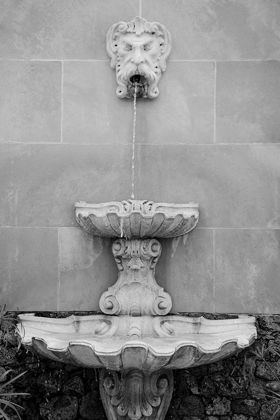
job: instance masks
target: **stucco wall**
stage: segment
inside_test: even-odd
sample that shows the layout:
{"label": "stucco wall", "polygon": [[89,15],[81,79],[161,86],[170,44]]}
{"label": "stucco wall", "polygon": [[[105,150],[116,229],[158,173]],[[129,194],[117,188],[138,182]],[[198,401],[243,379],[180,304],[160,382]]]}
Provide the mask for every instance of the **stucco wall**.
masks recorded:
{"label": "stucco wall", "polygon": [[198,227],[186,237],[171,241],[162,241],[163,253],[157,269],[158,281],[173,297],[173,311],[185,311],[279,313],[280,280],[280,220],[279,216],[280,198],[280,3],[276,0],[82,0],[23,0],[1,0],[0,5],[0,178],[0,304],[7,304],[8,309],[33,310],[97,310],[100,294],[115,281],[117,272],[110,251],[111,241],[91,238],[77,226],[74,216],[74,202],[79,200],[96,203],[130,198],[131,192],[131,169],[133,108],[131,100],[120,100],[115,96],[116,82],[106,53],[105,38],[107,31],[112,24],[121,20],[130,20],[140,14],[148,20],[162,22],[173,36],[173,50],[159,86],[161,95],[155,100],[139,100],[137,105],[135,198],[180,203],[192,201],[200,203],[200,221]]}

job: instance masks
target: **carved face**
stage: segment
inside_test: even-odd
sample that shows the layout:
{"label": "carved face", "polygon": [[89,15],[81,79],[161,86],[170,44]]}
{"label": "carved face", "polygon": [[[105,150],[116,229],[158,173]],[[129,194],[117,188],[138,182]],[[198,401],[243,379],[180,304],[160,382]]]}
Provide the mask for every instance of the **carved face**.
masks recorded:
{"label": "carved face", "polygon": [[148,78],[149,70],[145,67],[148,65],[153,71],[158,73],[158,62],[161,52],[161,43],[160,39],[151,34],[142,34],[142,36],[138,36],[135,34],[125,34],[120,37],[117,53],[118,61],[117,72],[121,72],[123,68],[129,65],[131,74],[140,74]]}
{"label": "carved face", "polygon": [[111,58],[111,66],[116,69],[116,76],[118,84],[117,95],[122,98],[125,97],[133,97],[135,88],[139,90],[139,96],[153,98],[157,96],[159,92],[157,86],[163,71],[165,71],[166,64],[166,60],[171,50],[171,42],[170,35],[163,25],[156,23],[149,23],[145,19],[137,17],[130,23],[121,22],[113,26],[109,31],[107,37],[107,49],[108,53]]}
{"label": "carved face", "polygon": [[[133,76],[140,75],[139,82],[139,87],[146,85],[147,89],[141,96],[147,95],[148,86],[151,86],[158,81],[161,75],[161,71],[159,67],[159,58],[161,54],[161,48],[162,40],[154,35],[145,33],[140,36],[133,34],[125,34],[120,36],[117,51],[117,80],[119,84],[126,83],[130,87],[131,82],[133,86]],[[145,86],[141,88],[145,90]]]}

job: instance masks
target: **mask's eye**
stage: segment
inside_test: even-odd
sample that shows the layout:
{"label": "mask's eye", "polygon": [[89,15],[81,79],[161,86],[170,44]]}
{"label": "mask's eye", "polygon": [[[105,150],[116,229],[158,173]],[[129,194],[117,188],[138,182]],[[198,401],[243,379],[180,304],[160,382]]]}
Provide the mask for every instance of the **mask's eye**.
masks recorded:
{"label": "mask's eye", "polygon": [[123,47],[126,51],[128,51],[132,50],[132,46],[126,43],[125,44],[124,42]]}
{"label": "mask's eye", "polygon": [[149,43],[145,45],[144,48],[145,51],[149,51],[151,49],[152,45],[152,43]]}

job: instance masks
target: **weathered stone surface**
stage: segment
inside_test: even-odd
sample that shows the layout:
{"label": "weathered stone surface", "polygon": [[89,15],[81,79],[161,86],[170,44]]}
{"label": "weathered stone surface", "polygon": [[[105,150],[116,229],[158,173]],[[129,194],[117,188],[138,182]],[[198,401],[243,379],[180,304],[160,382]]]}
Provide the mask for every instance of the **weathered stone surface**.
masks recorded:
{"label": "weathered stone surface", "polygon": [[229,380],[232,379],[227,377],[225,380],[220,382],[221,383],[216,384],[217,389],[217,393],[222,396],[224,396],[228,398],[243,398],[243,399],[247,397],[247,392],[246,385],[245,381],[238,381],[241,383],[237,383],[233,380]]}
{"label": "weathered stone surface", "polygon": [[30,0],[21,4],[16,1],[4,0],[1,4],[0,10],[1,22],[1,37],[0,58],[28,58],[59,59],[63,58],[76,59],[107,59],[105,39],[108,28],[115,22],[121,20],[128,20],[139,14],[139,3],[134,0],[119,1],[111,0],[105,2],[101,0],[95,1],[88,0],[81,2],[71,2],[64,0],[56,2]]}
{"label": "weathered stone surface", "polygon": [[[278,112],[280,105],[280,61],[265,61],[263,62],[225,62],[217,64],[217,91],[216,95],[217,113],[217,118],[216,141],[219,143],[279,143],[280,120]],[[279,17],[280,15],[280,4],[279,6]]]}
{"label": "weathered stone surface", "polygon": [[0,354],[1,366],[13,366],[17,364],[17,353],[15,348],[13,348],[11,349],[4,346],[1,346],[0,349]]}
{"label": "weathered stone surface", "polygon": [[257,379],[253,381],[251,381],[249,391],[250,389],[250,395],[251,395],[253,399],[259,400],[264,399],[266,395],[266,391],[263,382]]}
{"label": "weathered stone surface", "polygon": [[[99,310],[99,301],[101,294],[105,291],[107,287],[112,285],[117,278],[117,268],[112,255],[111,248],[111,240],[102,238],[93,237],[82,231],[80,227],[75,228],[59,228],[59,246],[60,250],[59,263],[59,270],[60,286],[58,299],[60,310],[70,310],[80,308],[80,310]],[[87,293],[83,293],[86,289]]]}
{"label": "weathered stone surface", "polygon": [[51,394],[58,393],[56,392],[60,391],[60,384],[57,376],[56,378],[51,372],[47,373],[43,373],[38,376],[37,382],[37,386],[42,389],[45,389],[47,393]]}
{"label": "weathered stone surface", "polygon": [[232,420],[248,420],[248,417],[242,414],[239,415],[235,414],[234,414],[232,418]]}
{"label": "weathered stone surface", "polygon": [[179,411],[179,415],[184,417],[189,416],[197,416],[202,420],[206,419],[203,401],[200,397],[196,396],[188,396],[184,399],[184,403],[180,406]]}
{"label": "weathered stone surface", "polygon": [[0,142],[59,142],[61,138],[61,63],[57,62],[34,62],[12,61],[0,61],[0,71],[1,75],[0,86],[1,93],[0,104],[0,123],[1,127],[0,138]]}
{"label": "weathered stone surface", "polygon": [[280,409],[280,404],[279,400],[271,400],[262,404],[260,412],[260,420],[270,420],[274,418],[274,414],[275,416],[277,413],[276,420],[279,415]]}
{"label": "weathered stone surface", "polygon": [[[259,322],[260,328],[264,329],[263,330],[268,332],[268,334],[272,333],[274,331],[280,332],[280,315],[274,314],[276,315],[270,316],[264,316],[260,318]],[[278,343],[279,340],[279,337],[277,335],[276,339]]]}
{"label": "weathered stone surface", "polygon": [[199,308],[203,311],[215,312],[213,289],[214,285],[213,280],[213,232],[210,230],[195,228],[195,230],[184,236],[170,240],[160,240],[162,247],[162,255],[157,265],[156,276],[158,283],[171,295],[173,304],[172,308],[172,312],[186,311],[194,311]]}
{"label": "weathered stone surface", "polygon": [[216,415],[225,415],[229,413],[231,409],[231,404],[230,400],[229,400],[224,397],[222,398],[218,397],[213,399],[213,403],[206,408],[206,413],[209,415],[213,414]]}
{"label": "weathered stone surface", "polygon": [[279,33],[278,29],[279,25],[280,6],[277,1],[268,2],[264,0],[233,0],[222,2],[218,0],[208,0],[200,1],[194,0],[171,2],[167,0],[142,0],[142,14],[149,20],[158,20],[168,27],[174,40],[179,40],[179,42],[174,41],[171,59],[188,59],[193,60],[197,59],[220,60],[257,59],[279,59],[280,55]]}
{"label": "weathered stone surface", "polygon": [[280,158],[280,145],[234,145],[216,145],[186,146],[178,145],[174,148],[170,145],[153,146],[141,145],[138,152],[140,163],[140,197],[153,197],[153,201],[178,202],[188,202],[192,199],[200,203],[200,222],[199,226],[236,228],[263,227],[275,228],[280,226],[279,222],[278,199],[274,192],[278,190],[277,178],[280,174],[279,164]]}
{"label": "weathered stone surface", "polygon": [[79,413],[83,419],[88,420],[92,420],[93,418],[97,420],[105,420],[106,418],[105,414],[98,391],[94,391],[89,393],[82,397],[81,405],[80,406]]}
{"label": "weathered stone surface", "polygon": [[267,389],[274,392],[279,392],[280,390],[280,382],[278,378],[277,372],[277,368],[275,374],[276,377],[277,375],[277,380],[274,380],[270,382],[266,383],[266,389]]}
{"label": "weathered stone surface", "polygon": [[258,378],[265,379],[271,381],[275,381],[278,377],[279,379],[280,371],[280,361],[274,363],[266,362],[261,362],[257,367],[256,371],[256,375]]}
{"label": "weathered stone surface", "polygon": [[76,226],[74,214],[74,203],[82,198],[84,200],[100,202],[104,199],[108,201],[131,196],[131,147],[122,145],[85,145],[81,146],[60,144],[54,145],[15,145],[1,144],[0,149],[0,157],[3,151],[5,157],[3,170],[7,169],[1,182],[7,209],[11,207],[15,225],[24,226]]}
{"label": "weathered stone surface", "polygon": [[52,398],[49,402],[43,403],[40,406],[40,414],[44,420],[49,420],[50,418],[53,420],[75,420],[78,412],[78,399],[75,397],[61,396],[63,397],[56,397]]}
{"label": "weathered stone surface", "polygon": [[115,94],[116,87],[115,76],[109,64],[109,60],[107,61],[95,61],[87,62],[83,61],[65,62],[64,67],[63,117],[63,141],[67,143],[100,144],[106,143],[115,144],[126,143],[131,144],[132,140],[133,112],[133,102],[129,100],[120,101]]}
{"label": "weathered stone surface", "polygon": [[236,414],[251,415],[255,416],[259,413],[260,407],[260,403],[250,399],[234,399],[231,404],[232,412]]}
{"label": "weathered stone surface", "polygon": [[20,228],[0,228],[0,249],[1,261],[0,270],[1,276],[0,291],[1,305],[6,304],[10,310],[30,310],[31,306],[35,310],[42,310],[46,309],[53,310],[57,309],[57,291],[58,249],[57,228],[34,228],[30,229]]}
{"label": "weathered stone surface", "polygon": [[12,180],[13,172],[12,163],[10,157],[9,146],[7,147],[0,144],[0,175],[1,179],[0,188],[1,206],[0,217],[0,226],[12,226],[16,224],[16,211],[18,195],[14,189],[14,185]]}
{"label": "weathered stone surface", "polygon": [[46,368],[46,364],[41,361],[33,354],[32,353],[32,357],[28,356],[25,358],[25,365],[28,371],[27,377],[32,374],[38,375],[34,378],[36,378],[36,388],[37,386],[37,382],[38,376],[39,374],[44,372]]}
{"label": "weathered stone surface", "polygon": [[210,62],[170,62],[166,73],[168,77],[163,77],[159,84],[160,92],[160,97],[155,101],[145,101],[141,100],[137,101],[136,142],[146,144],[205,144],[214,142],[214,64]]}
{"label": "weathered stone surface", "polygon": [[78,376],[73,376],[64,384],[63,388],[63,392],[67,395],[67,394],[71,394],[73,393],[79,395],[79,396],[84,394],[84,385],[82,379]]}
{"label": "weathered stone surface", "polygon": [[198,393],[198,383],[197,378],[195,378],[192,374],[193,371],[197,369],[198,368],[192,368],[194,369],[180,370],[174,370],[174,379],[175,383],[174,390],[174,395],[175,397],[180,399],[193,393],[196,394]]}
{"label": "weathered stone surface", "polygon": [[[35,145],[0,144],[0,172],[1,226],[18,226],[64,227],[75,226],[73,206],[74,200],[101,202],[129,198],[131,191],[131,170],[133,109],[131,100],[120,101],[115,96],[115,78],[106,53],[105,36],[111,25],[120,20],[128,21],[139,14],[151,21],[160,21],[171,31],[175,46],[166,72],[160,83],[161,97],[154,101],[137,101],[135,171],[135,195],[140,198],[174,202],[201,201],[201,228],[279,228],[279,164],[280,158],[279,143],[279,67],[280,49],[278,37],[279,5],[277,1],[255,0],[233,0],[222,2],[217,0],[189,1],[150,0],[66,1],[54,2],[29,0],[21,4],[13,0],[3,0],[0,6],[1,35],[0,58],[2,104],[0,108],[0,142],[39,143]],[[197,309],[213,311],[218,310],[213,271],[211,264],[210,232],[207,245],[187,262],[183,254],[186,250],[181,241],[171,262],[169,282],[162,269],[162,285],[172,294],[174,280],[179,310]],[[276,308],[277,282],[280,267],[276,261],[277,239],[272,238],[271,243],[266,242],[268,258],[256,275],[258,279],[252,288],[249,309],[254,309],[252,293],[260,293],[261,306],[256,302],[257,309],[270,311]],[[82,268],[76,260],[77,266],[60,270],[60,284],[65,306],[72,310],[75,304],[70,289],[80,279],[85,289],[89,285],[91,276],[97,272],[91,268]],[[57,307],[53,288],[58,276],[48,266],[47,273],[32,262],[33,268],[29,272],[34,286],[39,286],[39,275],[50,288],[46,298],[51,309]],[[227,263],[232,270],[231,279],[241,283],[240,270],[253,281],[254,273],[232,262]],[[30,311],[40,306],[39,297],[29,292],[20,301],[28,301]],[[234,303],[234,308],[248,309],[241,291]],[[219,296],[228,302],[233,288],[231,284],[227,294],[226,285]],[[107,285],[101,291],[101,274],[97,275],[96,301]],[[104,277],[115,270],[112,258],[106,266]],[[21,293],[26,284],[17,279],[17,288],[13,296]],[[6,251],[3,249],[3,267],[6,275]],[[239,145],[245,142],[271,143],[258,145]],[[217,116],[216,141],[227,145],[213,144]],[[49,263],[41,253],[42,267]],[[71,256],[79,248],[77,238]],[[252,262],[249,245],[247,241],[248,260]],[[61,142],[61,131],[65,144],[48,144]],[[182,278],[185,287],[177,289]],[[175,259],[180,250],[183,260]],[[191,291],[185,300],[182,292]],[[262,258],[260,247],[256,245],[258,255]],[[217,69],[217,91],[214,90]],[[198,266],[205,257],[208,262]],[[272,307],[264,302],[272,300]],[[215,98],[218,111],[215,115]],[[66,59],[63,63],[56,60]]]}
{"label": "weathered stone surface", "polygon": [[215,309],[219,312],[235,312],[246,313],[251,311],[259,313],[266,313],[277,312],[279,305],[278,295],[280,292],[280,286],[278,280],[280,271],[279,252],[280,230],[267,230],[250,229],[246,230],[217,230],[215,233],[215,283],[217,304]]}
{"label": "weathered stone surface", "polygon": [[210,377],[205,377],[202,382],[200,388],[201,395],[207,398],[209,398],[215,395],[216,391],[216,388],[214,383]]}
{"label": "weathered stone surface", "polygon": [[[232,399],[233,398],[243,398],[243,399],[247,397],[247,383],[244,379],[242,380],[239,379],[237,374],[237,377],[228,376],[224,376],[221,370],[221,373],[216,373],[210,369],[211,366],[209,366],[209,371],[211,372],[209,379],[213,382],[215,391],[212,395],[217,395]],[[226,367],[237,373],[236,366],[231,368],[230,364]],[[224,362],[219,362],[212,365],[221,364]],[[201,387],[201,391],[203,394],[203,390]],[[238,377],[238,383],[236,382]]]}

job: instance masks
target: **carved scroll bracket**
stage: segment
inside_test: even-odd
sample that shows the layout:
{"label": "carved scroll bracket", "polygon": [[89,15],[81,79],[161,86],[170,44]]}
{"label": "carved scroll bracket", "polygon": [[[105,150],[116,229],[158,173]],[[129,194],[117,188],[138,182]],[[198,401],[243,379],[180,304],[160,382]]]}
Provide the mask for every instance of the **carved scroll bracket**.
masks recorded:
{"label": "carved scroll bracket", "polygon": [[106,314],[114,315],[123,314],[135,316],[144,315],[166,315],[171,309],[172,305],[171,296],[162,289],[156,282],[155,277],[155,267],[161,252],[161,244],[155,239],[133,239],[129,240],[123,239],[117,239],[113,245],[113,254],[119,271],[117,282],[111,287],[101,296],[99,304],[102,311]]}
{"label": "carved scroll bracket", "polygon": [[100,392],[104,408],[106,412],[108,420],[134,420],[147,419],[151,420],[158,419],[164,419],[170,403],[174,386],[173,381],[173,374],[171,370],[159,370],[155,372],[144,372],[137,369],[124,370],[120,374],[119,372],[102,369],[99,382]]}

